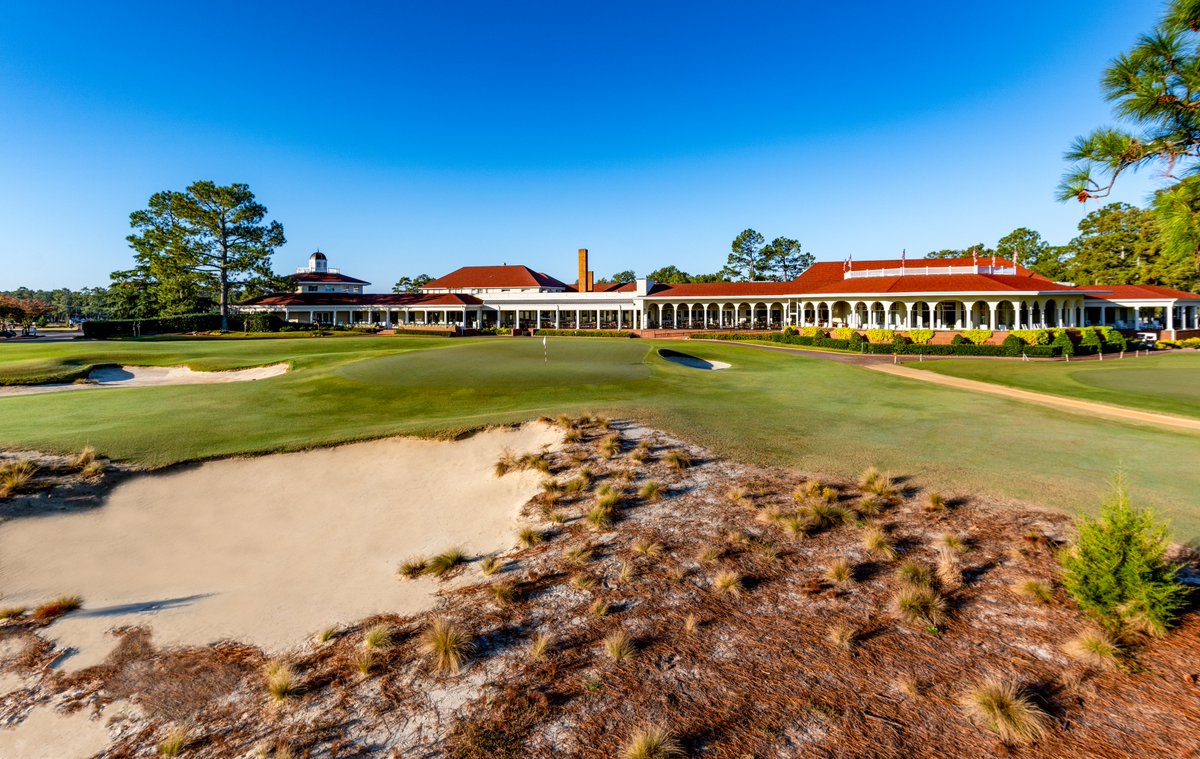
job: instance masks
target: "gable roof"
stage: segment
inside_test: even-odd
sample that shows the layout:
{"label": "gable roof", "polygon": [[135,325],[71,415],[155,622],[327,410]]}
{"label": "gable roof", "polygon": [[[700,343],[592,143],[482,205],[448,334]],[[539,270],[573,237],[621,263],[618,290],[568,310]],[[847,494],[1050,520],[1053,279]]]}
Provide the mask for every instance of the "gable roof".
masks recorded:
{"label": "gable roof", "polygon": [[445,289],[528,288],[534,287],[567,289],[567,285],[558,280],[543,273],[536,272],[524,265],[503,265],[501,266],[465,266],[426,284],[422,289]]}

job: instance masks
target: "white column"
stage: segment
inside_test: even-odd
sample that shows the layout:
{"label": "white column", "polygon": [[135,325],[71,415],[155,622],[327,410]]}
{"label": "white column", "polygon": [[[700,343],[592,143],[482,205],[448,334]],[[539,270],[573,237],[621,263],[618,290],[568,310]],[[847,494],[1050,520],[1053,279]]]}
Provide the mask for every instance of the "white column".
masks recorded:
{"label": "white column", "polygon": [[988,303],[990,313],[989,324],[989,329],[996,331],[998,322],[997,319],[1000,302],[993,302]]}
{"label": "white column", "polygon": [[617,310],[617,329],[619,330],[623,328],[622,313],[622,308],[618,303]]}
{"label": "white column", "polygon": [[1174,337],[1174,303],[1168,303],[1165,308],[1166,316],[1166,321],[1165,323],[1166,329],[1170,334],[1170,338]]}

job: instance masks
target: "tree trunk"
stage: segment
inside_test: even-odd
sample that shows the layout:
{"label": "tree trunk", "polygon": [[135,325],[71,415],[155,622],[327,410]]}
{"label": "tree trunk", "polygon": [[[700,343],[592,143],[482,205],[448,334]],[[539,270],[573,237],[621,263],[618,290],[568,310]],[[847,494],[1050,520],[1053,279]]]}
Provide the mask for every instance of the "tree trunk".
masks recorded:
{"label": "tree trunk", "polygon": [[228,331],[228,289],[229,285],[227,268],[223,265],[220,272],[220,287],[219,302],[221,318],[221,331]]}

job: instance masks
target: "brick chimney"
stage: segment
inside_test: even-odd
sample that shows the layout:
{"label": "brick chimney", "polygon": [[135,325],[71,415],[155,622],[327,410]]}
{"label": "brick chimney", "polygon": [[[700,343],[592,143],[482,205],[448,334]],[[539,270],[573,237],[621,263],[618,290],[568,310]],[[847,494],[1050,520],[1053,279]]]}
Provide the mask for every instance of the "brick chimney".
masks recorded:
{"label": "brick chimney", "polygon": [[579,292],[591,292],[593,288],[592,274],[588,269],[588,249],[578,249],[578,275],[577,288]]}

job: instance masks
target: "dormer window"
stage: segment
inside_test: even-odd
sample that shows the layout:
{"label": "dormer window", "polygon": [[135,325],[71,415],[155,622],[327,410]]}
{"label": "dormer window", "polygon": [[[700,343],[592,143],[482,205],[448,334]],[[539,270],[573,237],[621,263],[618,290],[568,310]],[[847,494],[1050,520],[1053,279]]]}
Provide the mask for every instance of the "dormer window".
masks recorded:
{"label": "dormer window", "polygon": [[317,292],[318,290],[318,286],[314,285],[311,285],[307,286],[307,291],[310,292]]}

